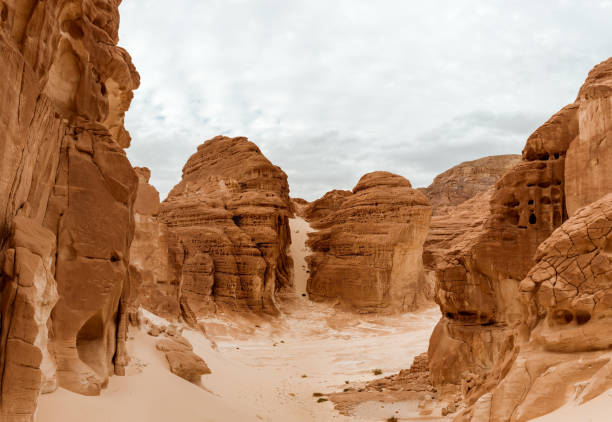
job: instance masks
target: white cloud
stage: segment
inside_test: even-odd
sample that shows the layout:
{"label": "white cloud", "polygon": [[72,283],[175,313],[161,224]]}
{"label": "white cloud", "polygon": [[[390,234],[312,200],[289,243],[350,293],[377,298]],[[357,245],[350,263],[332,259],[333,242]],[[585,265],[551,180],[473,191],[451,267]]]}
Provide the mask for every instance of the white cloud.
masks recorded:
{"label": "white cloud", "polygon": [[406,176],[417,186],[427,185],[435,175],[463,160],[499,153],[520,153],[527,135],[556,110],[573,100],[589,69],[612,54],[612,41],[605,1],[446,1],[416,2],[400,0],[320,0],[298,1],[262,0],[176,0],[170,3],[150,0],[125,0],[121,7],[120,42],[131,54],[143,80],[125,122],[134,140],[128,153],[133,163],[152,168],[152,181],[164,196],[179,179],[183,164],[201,142],[216,135],[245,136],[257,143],[270,160],[283,168],[288,175],[293,195],[313,200],[333,188],[351,188],[365,171],[390,170]]}

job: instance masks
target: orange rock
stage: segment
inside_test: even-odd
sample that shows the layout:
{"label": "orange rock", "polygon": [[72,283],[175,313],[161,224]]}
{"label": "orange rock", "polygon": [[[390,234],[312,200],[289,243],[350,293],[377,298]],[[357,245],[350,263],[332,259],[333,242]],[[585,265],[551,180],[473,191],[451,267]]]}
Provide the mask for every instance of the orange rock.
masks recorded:
{"label": "orange rock", "polygon": [[521,160],[521,155],[499,155],[485,157],[475,160],[462,163],[438,175],[430,186],[421,190],[429,199],[433,208],[433,216],[452,213],[454,207],[479,194],[486,191],[498,181],[503,175],[508,170]]}
{"label": "orange rock", "polygon": [[[611,191],[609,164],[609,144],[604,123],[610,119],[607,93],[611,92],[608,60],[595,68],[590,74],[575,103],[564,107],[530,136],[523,151],[523,160],[500,179],[491,197],[489,213],[474,231],[461,232],[445,254],[434,254],[430,260],[436,267],[436,299],[444,315],[430,338],[429,363],[434,386],[447,390],[452,385],[462,390],[469,407],[458,420],[482,420],[487,421],[526,420],[545,413],[563,404],[572,393],[573,383],[596,377],[601,392],[609,378],[608,357],[589,352],[595,350],[609,350],[606,331],[590,321],[596,311],[594,305],[604,300],[611,269],[607,253],[609,216],[605,218],[611,197],[602,197]],[[581,211],[577,208],[599,200]],[[591,353],[588,357],[581,360],[580,353]],[[526,395],[525,384],[533,386]],[[595,160],[590,167],[585,163],[589,160]],[[602,313],[596,319],[607,318]]]}
{"label": "orange rock", "polygon": [[610,326],[612,300],[612,193],[579,210],[538,247],[535,265],[519,285],[525,307],[525,325],[530,334],[525,338],[516,357],[506,369],[507,373],[491,393],[480,397],[475,405],[467,409],[462,418],[489,421],[520,421],[533,419],[557,409],[576,396],[583,402],[591,399],[612,387],[612,332]]}
{"label": "orange rock", "polygon": [[178,280],[176,293],[183,318],[194,324],[197,316],[213,310],[216,305],[228,305],[233,308],[276,313],[275,293],[291,286],[292,260],[286,253],[291,240],[288,221],[292,209],[286,175],[280,168],[270,163],[253,143],[244,138],[230,138],[219,136],[202,144],[184,167],[182,181],[174,187],[161,206],[160,218],[168,227],[168,243],[170,280]]}
{"label": "orange rock", "polygon": [[125,306],[129,299],[128,259],[133,227],[132,208],[138,180],[122,148],[129,146],[129,135],[123,126],[123,117],[140,80],[128,54],[118,46],[118,0],[104,5],[88,0],[70,2],[3,2],[0,6],[0,112],[0,204],[0,261],[2,284],[1,302],[2,330],[0,341],[1,417],[3,421],[30,420],[35,411],[38,394],[54,390],[56,385],[85,394],[97,394],[113,371],[121,372],[127,358],[125,351]]}
{"label": "orange rock", "polygon": [[571,144],[567,152],[566,165],[566,180],[565,189],[567,197],[567,210],[569,216],[573,216],[578,209],[600,198],[612,190],[612,58],[597,66],[590,72],[586,81],[580,90],[576,101],[578,105],[577,116],[579,131],[578,137]]}
{"label": "orange rock", "polygon": [[172,319],[177,319],[180,313],[177,297],[177,290],[178,280],[173,280],[168,271],[168,257],[167,230],[165,225],[159,219],[160,205],[159,194],[155,188],[149,184],[150,172],[149,168],[142,168],[136,167],[136,172],[139,178],[139,183],[134,208],[135,230],[130,252],[130,275],[137,297],[130,312],[131,316],[137,312],[136,305],[141,306],[162,317]]}
{"label": "orange rock", "polygon": [[198,383],[200,380],[202,375],[211,373],[211,371],[203,359],[191,351],[185,350],[168,351],[165,354],[171,372],[192,383]]}
{"label": "orange rock", "polygon": [[411,188],[410,182],[403,177],[386,172],[375,172],[364,175],[352,191],[333,191],[308,206],[304,214],[317,231],[309,234],[308,244],[314,253],[307,258],[310,272],[307,289],[311,300],[337,300],[359,311],[410,311],[429,303],[426,293],[427,288],[422,265],[422,246],[428,231],[431,212],[429,202],[423,194]]}

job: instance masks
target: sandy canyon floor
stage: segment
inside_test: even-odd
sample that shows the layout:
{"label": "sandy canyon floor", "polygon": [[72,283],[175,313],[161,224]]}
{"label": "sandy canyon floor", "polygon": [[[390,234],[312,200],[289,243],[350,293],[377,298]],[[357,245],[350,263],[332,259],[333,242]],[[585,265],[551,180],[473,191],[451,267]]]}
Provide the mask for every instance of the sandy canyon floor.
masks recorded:
{"label": "sandy canyon floor", "polygon": [[[307,276],[304,258],[307,251],[304,245],[309,227],[302,219],[295,219],[291,221],[293,242],[292,253],[295,263],[296,294],[279,302],[282,313],[280,317],[257,316],[240,314],[222,314],[204,320],[207,336],[185,328],[183,335],[194,345],[194,351],[205,359],[213,374],[202,376],[202,386],[196,386],[170,373],[164,355],[155,348],[156,338],[136,329],[132,330],[129,345],[132,361],[128,375],[124,377],[113,377],[100,397],[85,397],[61,389],[41,397],[37,420],[41,422],[82,422],[84,414],[89,421],[146,421],[150,422],[183,421],[383,421],[393,416],[401,420],[420,420],[416,402],[389,403],[367,402],[356,406],[350,416],[341,415],[330,401],[320,401],[312,394],[342,391],[348,383],[352,386],[409,368],[415,355],[426,351],[430,334],[440,315],[436,307],[420,313],[389,317],[377,316],[360,316],[335,310],[328,305],[313,303],[303,296]],[[374,369],[382,369],[382,375],[374,375]],[[165,322],[148,313],[161,324]]]}

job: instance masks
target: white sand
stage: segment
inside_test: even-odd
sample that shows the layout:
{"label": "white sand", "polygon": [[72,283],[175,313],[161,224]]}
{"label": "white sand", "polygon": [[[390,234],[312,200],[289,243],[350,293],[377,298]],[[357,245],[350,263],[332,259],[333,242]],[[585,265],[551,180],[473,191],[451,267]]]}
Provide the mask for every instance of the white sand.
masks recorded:
{"label": "white sand", "polygon": [[[213,374],[203,376],[201,388],[170,374],[164,356],[153,347],[157,339],[139,331],[132,333],[134,338],[128,343],[134,363],[126,377],[112,377],[108,388],[98,397],[79,396],[62,389],[41,397],[37,421],[42,422],[112,421],[119,422],[201,422],[206,421],[229,422],[264,421],[293,422],[356,421],[382,421],[394,415],[400,418],[417,416],[414,404],[365,403],[356,409],[357,415],[349,417],[340,415],[330,402],[317,403],[314,392],[327,393],[341,391],[346,382],[362,382],[376,378],[371,370],[380,369],[387,375],[409,367],[415,355],[426,351],[430,334],[440,315],[437,307],[421,313],[389,317],[363,317],[335,311],[326,305],[313,303],[299,294],[278,304],[284,314],[277,318],[263,316],[223,315],[203,320],[208,336],[218,344],[216,350],[200,332],[185,330],[184,335],[194,344],[194,351],[204,358]],[[291,223],[296,282],[300,291],[305,291],[306,267],[304,262],[306,233],[310,228],[303,219],[294,219]]]}
{"label": "white sand", "polygon": [[539,418],[533,419],[534,422],[607,422],[612,421],[612,389],[589,401],[583,404],[579,404],[574,401],[570,402],[557,410]]}

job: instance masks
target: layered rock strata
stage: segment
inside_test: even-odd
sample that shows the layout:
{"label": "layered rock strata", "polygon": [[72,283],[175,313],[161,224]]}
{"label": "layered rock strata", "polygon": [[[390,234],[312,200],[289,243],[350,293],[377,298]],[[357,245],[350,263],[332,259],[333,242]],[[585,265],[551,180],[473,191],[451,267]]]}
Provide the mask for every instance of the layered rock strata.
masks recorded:
{"label": "layered rock strata", "polygon": [[433,208],[433,216],[451,214],[454,207],[486,191],[502,177],[504,173],[518,163],[521,159],[521,155],[498,155],[485,157],[475,160],[461,163],[438,175],[430,186],[421,190],[429,199]]}
{"label": "layered rock strata", "polygon": [[184,166],[182,182],[175,186],[161,206],[160,218],[167,227],[169,279],[177,281],[177,294],[182,317],[194,323],[197,317],[222,305],[237,309],[247,309],[276,313],[275,293],[292,286],[292,262],[287,251],[291,241],[288,218],[293,214],[286,174],[266,159],[256,145],[244,138],[230,138],[218,136],[202,144]]}
{"label": "layered rock strata", "polygon": [[[541,313],[556,312],[542,308],[535,312],[532,303],[521,301],[519,286],[530,270],[546,252],[536,250],[568,217],[575,214],[578,206],[590,203],[610,191],[609,162],[609,127],[605,124],[610,118],[608,103],[612,94],[612,81],[609,76],[612,68],[612,60],[608,60],[595,68],[580,91],[578,99],[554,115],[530,136],[524,149],[522,161],[500,179],[491,197],[489,212],[479,229],[465,237],[446,254],[437,269],[436,297],[444,316],[432,334],[429,351],[431,373],[434,384],[442,388],[453,386],[461,390],[470,404],[493,389],[506,375],[537,328],[534,324],[533,312],[539,315],[536,326],[544,324]],[[488,420],[487,405],[479,402],[483,412],[472,409],[483,420]],[[584,280],[574,274],[568,280],[569,285],[578,286]],[[574,171],[580,166],[585,166],[591,159],[593,167],[583,172]],[[521,394],[529,396],[537,390],[530,390]],[[541,247],[553,247],[549,242]],[[525,420],[515,414],[516,420]]]}
{"label": "layered rock strata", "polygon": [[98,394],[112,372],[122,373],[125,364],[126,310],[130,298],[128,266],[130,245],[134,225],[132,210],[138,179],[122,150],[131,142],[122,119],[140,79],[128,54],[118,46],[118,0],[105,3],[84,1],[4,2],[0,5],[0,134],[0,270],[1,285],[0,302],[1,324],[0,349],[0,412],[4,421],[28,421],[33,419],[39,393],[54,390],[57,385],[82,394]]}
{"label": "layered rock strata", "polygon": [[429,227],[431,208],[427,199],[422,193],[412,189],[409,181],[402,177],[388,172],[375,172],[364,175],[352,191],[333,191],[308,206],[303,213],[316,231],[309,234],[308,245],[314,253],[307,258],[310,272],[307,288],[310,299],[338,301],[356,310],[365,312],[392,311],[411,311],[429,302],[426,296],[427,285],[424,275],[422,261],[422,247]]}

